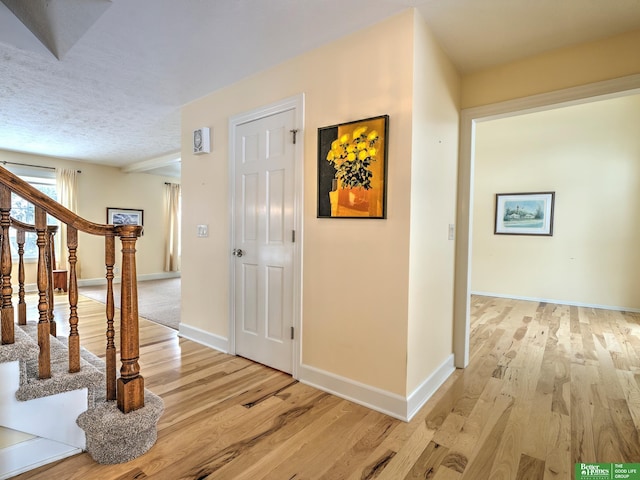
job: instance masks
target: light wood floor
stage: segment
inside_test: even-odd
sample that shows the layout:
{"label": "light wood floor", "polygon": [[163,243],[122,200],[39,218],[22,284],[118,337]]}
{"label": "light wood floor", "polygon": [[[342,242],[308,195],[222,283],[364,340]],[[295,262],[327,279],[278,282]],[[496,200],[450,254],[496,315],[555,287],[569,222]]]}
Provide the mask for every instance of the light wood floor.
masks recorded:
{"label": "light wood floor", "polygon": [[[164,398],[166,410],[160,421],[158,442],[147,454],[127,464],[108,466],[98,465],[85,453],[16,477],[20,479],[252,479],[340,479],[531,480],[572,479],[575,462],[640,462],[640,314],[480,297],[472,298],[471,362],[467,369],[456,371],[410,423],[402,422],[293,381],[291,377],[237,357],[225,355],[177,337],[172,329],[141,320],[141,364],[147,387]],[[102,305],[84,299],[80,306],[84,345],[99,355],[103,347]]]}

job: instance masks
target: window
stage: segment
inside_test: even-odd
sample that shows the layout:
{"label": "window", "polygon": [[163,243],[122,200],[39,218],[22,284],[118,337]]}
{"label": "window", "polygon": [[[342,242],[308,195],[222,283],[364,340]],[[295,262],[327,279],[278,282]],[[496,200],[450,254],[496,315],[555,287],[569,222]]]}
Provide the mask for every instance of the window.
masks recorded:
{"label": "window", "polygon": [[[24,223],[31,224],[35,224],[35,208],[33,204],[12,193],[11,198],[11,217]],[[57,192],[55,178],[27,177],[20,177],[44,194],[57,201]],[[35,259],[38,257],[37,234],[27,232],[25,236],[24,255],[24,259]],[[16,230],[12,228],[9,231],[12,257],[16,259],[18,255],[18,248],[16,238]],[[57,225],[60,223],[54,218],[47,215],[47,225]],[[59,245],[56,244],[56,250]]]}

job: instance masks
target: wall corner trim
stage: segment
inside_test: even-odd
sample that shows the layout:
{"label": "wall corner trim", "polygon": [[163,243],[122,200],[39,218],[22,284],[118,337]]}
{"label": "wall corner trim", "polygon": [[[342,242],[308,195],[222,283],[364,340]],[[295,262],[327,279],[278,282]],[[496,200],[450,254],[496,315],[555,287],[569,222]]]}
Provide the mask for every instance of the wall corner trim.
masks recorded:
{"label": "wall corner trim", "polygon": [[229,343],[228,339],[189,325],[180,322],[178,336],[182,337],[200,344],[214,349],[224,353],[229,353]]}
{"label": "wall corner trim", "polygon": [[408,398],[368,385],[307,365],[302,364],[298,370],[300,382],[398,419],[407,422],[411,419],[455,370],[453,363],[453,354],[451,354]]}
{"label": "wall corner trim", "polygon": [[450,354],[440,366],[413,391],[407,398],[407,419],[411,420],[414,416],[444,383],[455,370],[454,361],[454,355]]}
{"label": "wall corner trim", "polygon": [[344,377],[307,365],[301,364],[298,371],[298,380],[302,383],[358,404],[406,422],[406,399],[399,395]]}

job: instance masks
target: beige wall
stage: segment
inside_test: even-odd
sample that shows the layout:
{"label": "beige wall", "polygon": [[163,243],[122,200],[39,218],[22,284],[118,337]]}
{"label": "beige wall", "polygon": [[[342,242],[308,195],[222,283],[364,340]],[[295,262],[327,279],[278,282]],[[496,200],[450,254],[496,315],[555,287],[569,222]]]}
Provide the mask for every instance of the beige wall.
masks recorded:
{"label": "beige wall", "polygon": [[458,119],[460,79],[453,66],[436,42],[421,16],[415,15],[413,126],[411,179],[410,256],[410,267],[407,394],[412,392],[452,354],[454,242],[448,239],[448,224],[455,224],[456,182],[458,143]]}
{"label": "beige wall", "polygon": [[495,103],[511,99],[523,97],[640,73],[640,30],[605,39],[556,50],[470,74],[463,77],[461,107],[466,108]]}
{"label": "beige wall", "polygon": [[[553,93],[553,97],[564,100],[575,99],[577,94],[575,90],[569,93],[558,91],[572,87],[582,87],[579,95],[587,95],[588,90],[601,94],[610,93],[611,84],[592,86],[593,82],[616,79],[617,84],[637,85],[637,77],[640,73],[640,30],[607,39],[556,50],[463,76],[461,96],[462,117],[465,119],[461,133],[461,152],[458,174],[460,190],[458,197],[458,247],[456,259],[456,288],[454,338],[454,348],[457,354],[468,352],[468,296],[471,286],[470,274],[472,265],[467,255],[472,246],[468,241],[473,233],[469,231],[470,197],[473,169],[471,152],[473,139],[470,118],[475,115],[489,115],[517,108],[516,104],[534,106],[548,102],[551,97],[533,98],[536,94]],[[456,355],[457,366],[464,366],[458,360],[468,356]],[[485,105],[491,108],[479,110],[468,110]],[[502,103],[510,100],[514,100],[511,104]]]}
{"label": "beige wall", "polygon": [[[227,121],[229,117],[301,93],[305,94],[303,310],[302,360],[304,364],[390,392],[404,396],[407,389],[407,346],[410,230],[412,193],[412,140],[414,11],[408,10],[402,14],[219,91],[189,105],[183,111],[183,233],[183,319],[189,325],[224,338],[228,337],[229,293],[229,226]],[[318,127],[380,115],[390,115],[387,220],[316,219]],[[189,153],[192,129],[205,125],[213,128],[213,151],[210,155],[194,156]],[[444,121],[435,113],[419,120],[443,122],[447,141],[455,143],[449,130],[451,120],[450,101],[443,101]],[[426,61],[434,68],[441,68],[442,58],[431,51],[428,43],[420,49],[433,57]],[[210,238],[196,238],[196,224],[210,224]],[[449,86],[437,70],[433,82],[443,92]],[[359,58],[362,69],[353,69],[354,60]],[[450,344],[450,335],[440,341]],[[446,236],[446,224],[439,227]],[[437,334],[448,335],[447,328]]]}
{"label": "beige wall", "polygon": [[[635,213],[640,207],[640,138],[637,129],[640,124],[640,94],[509,118],[479,123],[476,132],[472,289],[476,291],[636,309],[640,309],[640,250],[640,224]],[[494,209],[494,193],[556,191],[554,236],[546,237],[493,235]]]}
{"label": "beige wall", "polygon": [[[164,182],[177,181],[170,178],[140,173],[126,174],[115,168],[62,159],[4,151],[0,151],[0,162],[4,161],[56,167],[57,166],[81,170],[78,182],[78,214],[85,219],[98,223],[106,223],[106,207],[144,209],[144,234],[137,242],[136,266],[138,275],[154,274],[162,272],[164,267]],[[104,260],[104,239],[81,233],[79,237],[78,258],[80,279],[105,278]],[[35,283],[35,264],[28,264],[26,270],[27,275],[26,283]],[[115,245],[119,265],[119,245]]]}

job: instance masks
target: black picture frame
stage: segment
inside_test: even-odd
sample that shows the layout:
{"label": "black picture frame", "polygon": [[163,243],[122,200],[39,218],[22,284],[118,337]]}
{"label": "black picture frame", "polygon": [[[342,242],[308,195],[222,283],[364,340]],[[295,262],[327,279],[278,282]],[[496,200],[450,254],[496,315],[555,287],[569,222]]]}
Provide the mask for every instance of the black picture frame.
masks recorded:
{"label": "black picture frame", "polygon": [[318,185],[317,218],[355,218],[386,219],[389,115],[382,115],[359,120],[318,128]]}
{"label": "black picture frame", "polygon": [[496,194],[494,234],[499,235],[519,235],[552,236],[553,232],[555,199],[555,192],[547,192],[513,193],[504,193]]}
{"label": "black picture frame", "polygon": [[144,226],[144,211],[140,209],[117,208],[107,207],[107,224],[116,225],[137,225]]}

